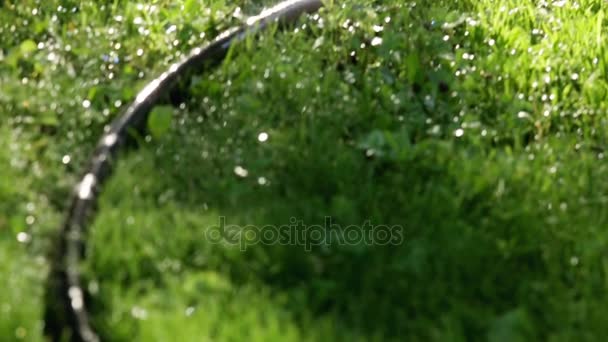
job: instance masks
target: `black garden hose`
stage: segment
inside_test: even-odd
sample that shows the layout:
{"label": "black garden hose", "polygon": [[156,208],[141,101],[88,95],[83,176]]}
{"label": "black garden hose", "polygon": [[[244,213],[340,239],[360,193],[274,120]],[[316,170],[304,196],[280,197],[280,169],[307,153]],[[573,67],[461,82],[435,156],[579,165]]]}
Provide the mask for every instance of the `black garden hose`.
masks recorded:
{"label": "black garden hose", "polygon": [[293,22],[302,14],[316,12],[322,5],[321,0],[287,0],[248,19],[243,26],[226,31],[205,47],[194,49],[190,55],[179,63],[174,64],[164,73],[152,81],[140,91],[135,100],[126,110],[123,115],[117,118],[104,133],[91,157],[81,180],[75,188],[60,234],[56,248],[51,256],[52,266],[48,282],[45,321],[45,330],[52,340],[63,340],[67,338],[74,341],[94,342],[99,341],[98,335],[91,325],[86,293],[82,286],[79,266],[84,256],[86,245],[86,231],[96,206],[101,187],[109,177],[114,167],[117,153],[129,138],[131,133],[144,131],[149,113],[159,100],[170,91],[177,80],[190,72],[205,66],[217,65],[222,61],[233,44],[277,21],[281,24]]}

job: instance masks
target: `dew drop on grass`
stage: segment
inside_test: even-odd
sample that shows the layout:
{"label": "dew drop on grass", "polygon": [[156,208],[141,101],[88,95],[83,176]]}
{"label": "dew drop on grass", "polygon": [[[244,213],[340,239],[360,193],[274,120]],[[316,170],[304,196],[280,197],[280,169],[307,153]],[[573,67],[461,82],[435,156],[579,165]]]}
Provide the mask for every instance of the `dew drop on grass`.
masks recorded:
{"label": "dew drop on grass", "polygon": [[244,178],[248,176],[249,173],[248,170],[247,170],[241,166],[236,166],[234,169],[234,173],[239,177],[240,177]]}
{"label": "dew drop on grass", "polygon": [[87,288],[89,292],[89,294],[93,295],[97,295],[99,291],[99,284],[97,281],[93,280],[89,282]]}
{"label": "dew drop on grass", "polygon": [[577,266],[579,263],[579,258],[575,256],[574,256],[570,258],[570,264],[573,266]]}
{"label": "dew drop on grass", "polygon": [[372,39],[371,44],[373,46],[378,46],[382,44],[383,43],[383,39],[379,37],[376,37]]}
{"label": "dew drop on grass", "polygon": [[549,168],[549,173],[554,174],[557,172],[557,166],[553,166]]}
{"label": "dew drop on grass", "polygon": [[58,56],[53,52],[52,52],[48,54],[47,59],[49,62],[54,63],[58,61]]}
{"label": "dew drop on grass", "polygon": [[134,306],[131,310],[131,315],[135,318],[140,320],[144,320],[146,319],[148,315],[146,310],[140,307],[136,306]]}
{"label": "dew drop on grass", "polygon": [[265,142],[267,141],[269,137],[268,133],[264,132],[261,132],[258,136],[258,141],[261,142]]}
{"label": "dew drop on grass", "polygon": [[31,236],[28,233],[24,232],[19,232],[16,237],[17,241],[21,243],[27,243],[31,240]]}
{"label": "dew drop on grass", "polygon": [[166,34],[170,34],[176,31],[177,29],[176,25],[172,25],[168,27],[166,31]]}

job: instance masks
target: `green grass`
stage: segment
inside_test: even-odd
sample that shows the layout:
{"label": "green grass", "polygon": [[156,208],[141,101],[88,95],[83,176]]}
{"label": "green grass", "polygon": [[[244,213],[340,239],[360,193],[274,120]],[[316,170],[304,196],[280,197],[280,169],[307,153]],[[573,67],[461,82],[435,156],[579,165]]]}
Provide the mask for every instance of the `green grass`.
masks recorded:
{"label": "green grass", "polygon": [[[392,339],[455,341],[598,340],[605,336],[608,296],[608,188],[606,163],[608,71],[606,2],[597,0],[541,2],[526,0],[472,0],[415,2],[366,0],[357,2],[329,2],[318,18],[304,18],[296,28],[283,33],[272,30],[238,45],[218,70],[194,75],[180,84],[181,93],[167,98],[151,127],[155,137],[143,141],[140,149],[123,152],[117,171],[105,190],[88,239],[89,248],[83,269],[93,301],[94,324],[105,340],[127,341],[274,340],[379,340]],[[232,14],[238,5],[247,14],[260,10],[261,1],[176,0],[140,1],[4,1],[0,1],[0,246],[0,335],[5,340],[43,340],[44,281],[48,266],[45,256],[60,224],[70,189],[106,123],[115,118],[143,85],[186,52],[242,19]],[[369,244],[307,246],[258,243],[243,250],[230,243],[215,243],[206,237],[222,216],[231,225],[282,226],[295,217],[308,225],[322,225],[328,216],[341,227],[365,224],[403,226],[403,244],[384,246]],[[163,130],[162,113],[172,112],[170,128]],[[267,133],[267,141],[258,141],[261,132]]]}

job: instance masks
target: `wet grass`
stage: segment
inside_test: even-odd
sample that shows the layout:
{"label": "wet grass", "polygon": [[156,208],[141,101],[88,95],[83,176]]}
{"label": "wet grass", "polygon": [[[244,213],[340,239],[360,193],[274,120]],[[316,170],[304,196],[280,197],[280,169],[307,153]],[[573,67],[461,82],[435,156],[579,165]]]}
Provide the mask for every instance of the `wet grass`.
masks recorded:
{"label": "wet grass", "polygon": [[[605,1],[460,0],[418,3],[393,0],[334,4],[285,33],[268,32],[235,48],[228,61],[215,71],[191,76],[156,112],[150,128],[154,136],[143,140],[139,150],[124,152],[114,178],[106,188],[90,236],[86,265],[82,265],[93,300],[94,322],[105,340],[370,340],[393,339],[430,340],[599,340],[606,332],[608,265],[607,167],[605,162],[607,73]],[[104,125],[117,116],[144,83],[183,54],[260,7],[260,2],[244,1],[26,1],[0,1],[0,257],[0,337],[33,341],[42,340],[43,291],[50,240],[57,232],[68,193]],[[222,216],[230,226],[283,226],[294,218],[308,225],[324,225],[327,216],[338,226],[401,225],[403,241],[395,245],[326,243],[310,247],[248,241],[246,252],[233,244],[208,239]]]}

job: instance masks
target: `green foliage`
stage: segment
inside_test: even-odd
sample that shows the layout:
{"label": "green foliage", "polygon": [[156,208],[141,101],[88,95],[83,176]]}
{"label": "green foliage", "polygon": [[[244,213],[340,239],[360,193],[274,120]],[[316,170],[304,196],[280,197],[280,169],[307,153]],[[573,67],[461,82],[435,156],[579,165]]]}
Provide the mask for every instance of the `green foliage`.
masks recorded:
{"label": "green foliage", "polygon": [[[124,153],[101,199],[99,213],[88,236],[89,247],[83,269],[93,302],[94,323],[106,340],[441,340],[600,340],[606,333],[608,218],[604,209],[608,191],[606,158],[607,33],[606,2],[597,0],[540,2],[521,0],[474,0],[414,2],[365,0],[357,2],[330,2],[319,16],[304,18],[297,27],[282,33],[271,30],[234,48],[229,61],[215,71],[193,75],[152,112],[147,126],[154,139],[142,139],[141,150]],[[55,235],[70,187],[101,132],[147,82],[192,49],[271,1],[23,1],[0,2],[0,235],[0,289],[0,336],[25,340],[42,340],[43,287],[51,236]],[[313,246],[272,244],[263,239],[241,251],[241,246],[208,238],[223,216],[231,226],[282,226],[295,218],[309,225],[324,225],[328,216],[339,227],[357,226],[366,233],[365,223],[403,227],[403,243],[389,246],[327,243]]]}
{"label": "green foliage", "polygon": [[156,106],[151,112],[148,118],[148,128],[153,137],[159,138],[166,134],[171,127],[173,112],[173,108],[169,106]]}

